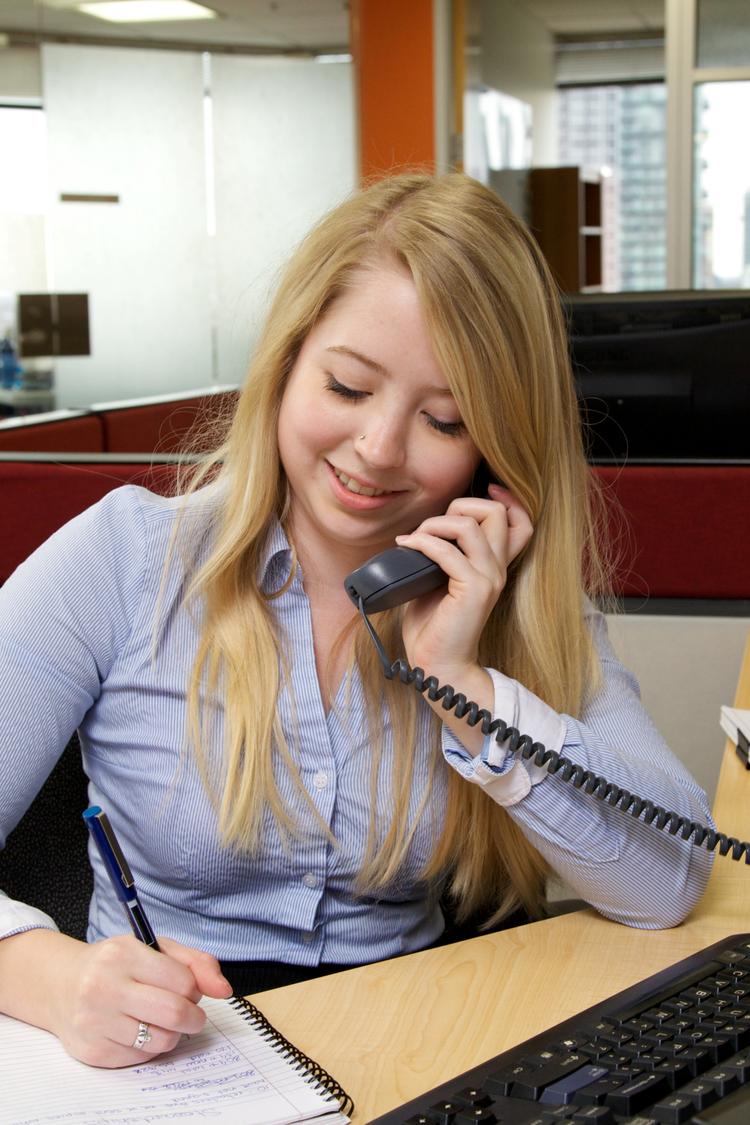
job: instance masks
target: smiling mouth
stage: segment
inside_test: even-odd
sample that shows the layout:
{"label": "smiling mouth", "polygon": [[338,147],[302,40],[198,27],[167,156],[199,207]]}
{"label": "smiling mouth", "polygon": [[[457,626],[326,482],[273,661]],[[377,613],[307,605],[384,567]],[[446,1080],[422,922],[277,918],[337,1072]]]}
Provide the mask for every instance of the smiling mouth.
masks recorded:
{"label": "smiling mouth", "polygon": [[352,477],[332,466],[331,467],[335,476],[345,488],[353,493],[369,497],[381,496],[393,491],[386,489],[379,489],[365,486]]}

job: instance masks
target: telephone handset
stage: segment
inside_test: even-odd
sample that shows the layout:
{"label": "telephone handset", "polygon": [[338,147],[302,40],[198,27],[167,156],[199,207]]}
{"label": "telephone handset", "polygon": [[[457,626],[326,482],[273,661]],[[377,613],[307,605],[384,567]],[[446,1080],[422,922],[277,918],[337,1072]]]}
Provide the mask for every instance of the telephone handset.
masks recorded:
{"label": "telephone handset", "polygon": [[497,743],[507,743],[507,752],[546,767],[548,774],[555,775],[625,813],[686,840],[691,839],[694,846],[705,846],[708,851],[718,850],[721,855],[731,854],[732,859],[750,864],[750,844],[711,829],[621,788],[538,742],[482,709],[448,684],[440,685],[437,679],[418,667],[413,668],[403,659],[391,662],[368,615],[392,608],[437,589],[448,581],[444,572],[421,552],[405,547],[393,547],[372,558],[345,578],[344,583],[348,595],[361,612],[366,627],[377,650],[385,676],[389,679],[397,678],[435,701],[441,700],[443,709],[453,710],[471,726],[480,724],[483,735],[495,734]]}
{"label": "telephone handset", "polygon": [[395,546],[370,559],[361,567],[349,574],[345,580],[346,590],[355,605],[359,606],[361,598],[365,613],[376,613],[402,604],[432,591],[447,583],[447,577],[440,567],[421,552],[410,548]]}

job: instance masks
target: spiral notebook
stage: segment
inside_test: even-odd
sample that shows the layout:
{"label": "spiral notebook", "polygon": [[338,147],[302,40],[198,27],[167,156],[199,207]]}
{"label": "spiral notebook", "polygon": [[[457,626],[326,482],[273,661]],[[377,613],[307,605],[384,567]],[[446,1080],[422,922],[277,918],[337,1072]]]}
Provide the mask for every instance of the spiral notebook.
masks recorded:
{"label": "spiral notebook", "polygon": [[354,1103],[326,1071],[284,1039],[253,1004],[236,998],[225,1002],[206,998],[201,1003],[209,1017],[202,1032],[183,1040],[172,1052],[135,1066],[114,1070],[92,1068],[71,1058],[52,1034],[0,1015],[0,1125],[148,1125],[173,1121],[185,1125],[206,1125],[207,1120],[218,1125],[290,1125],[294,1122],[323,1122],[327,1125],[345,1125]]}

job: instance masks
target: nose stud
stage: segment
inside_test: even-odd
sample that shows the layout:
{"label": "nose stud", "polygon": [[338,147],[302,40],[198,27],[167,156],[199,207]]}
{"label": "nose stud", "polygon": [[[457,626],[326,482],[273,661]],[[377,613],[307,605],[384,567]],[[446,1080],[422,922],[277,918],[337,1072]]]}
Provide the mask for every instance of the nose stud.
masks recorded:
{"label": "nose stud", "polygon": [[362,436],[361,434],[358,440],[365,440],[363,439],[367,436],[364,433]]}

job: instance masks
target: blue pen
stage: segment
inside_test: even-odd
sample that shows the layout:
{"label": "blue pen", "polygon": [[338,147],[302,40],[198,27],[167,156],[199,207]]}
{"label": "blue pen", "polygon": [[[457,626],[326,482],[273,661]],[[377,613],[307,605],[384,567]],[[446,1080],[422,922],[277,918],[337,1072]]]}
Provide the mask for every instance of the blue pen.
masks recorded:
{"label": "blue pen", "polygon": [[106,815],[99,806],[91,806],[82,814],[88,828],[98,848],[115,891],[122,904],[136,938],[157,951],[159,950],[158,943],[138,898],[133,877],[113,830]]}

